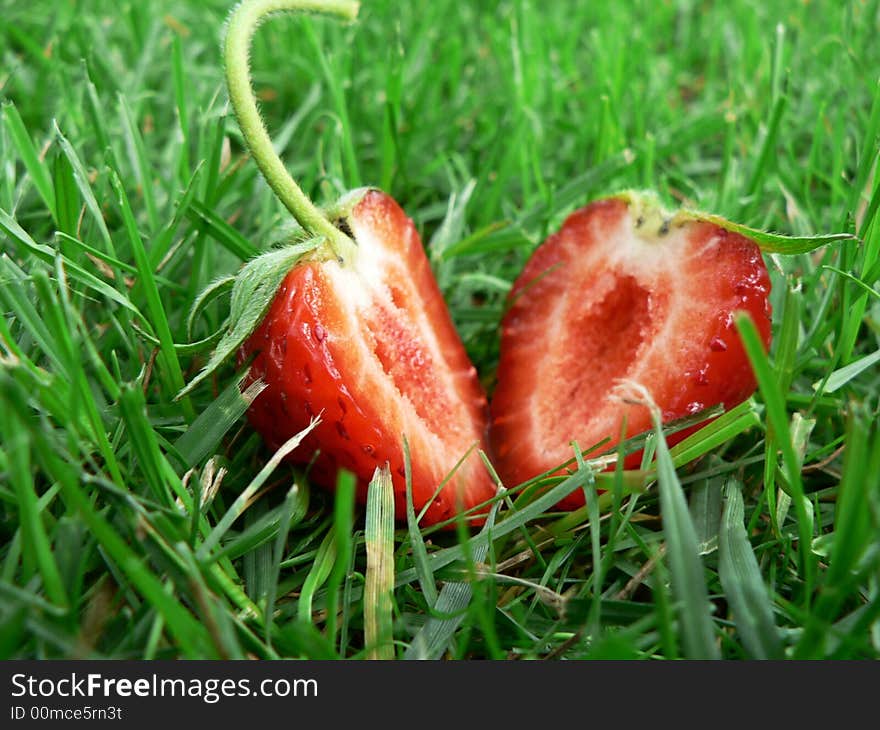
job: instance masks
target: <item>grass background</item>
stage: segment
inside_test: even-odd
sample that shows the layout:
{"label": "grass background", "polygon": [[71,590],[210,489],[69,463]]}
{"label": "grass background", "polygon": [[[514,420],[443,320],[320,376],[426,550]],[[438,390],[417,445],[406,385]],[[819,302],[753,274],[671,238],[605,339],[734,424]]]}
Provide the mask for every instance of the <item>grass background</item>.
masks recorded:
{"label": "grass background", "polygon": [[[167,657],[878,658],[880,651],[880,438],[878,434],[880,227],[877,161],[880,126],[880,4],[876,0],[578,3],[365,0],[355,26],[304,18],[277,19],[260,29],[253,52],[255,81],[272,135],[294,175],[319,203],[361,184],[375,184],[395,196],[417,223],[467,348],[490,389],[497,356],[497,328],[507,290],[531,251],[575,206],[626,187],[655,188],[668,203],[701,207],[747,225],[800,235],[850,231],[862,239],[795,256],[767,258],[773,280],[774,345],[768,358],[752,347],[760,389],[753,400],[670,452],[654,437],[647,490],[623,472],[595,477],[586,463],[537,500],[531,485],[512,485],[485,530],[441,532],[389,525],[387,484],[377,479],[367,509],[352,510],[345,484],[336,503],[287,466],[276,466],[246,422],[231,365],[180,402],[173,396],[204,362],[229,309],[223,289],[188,323],[198,292],[283,236],[288,217],[246,157],[226,100],[218,51],[227,2],[0,1],[0,309],[0,657]],[[551,512],[555,496],[580,487],[591,506],[569,516]]]}

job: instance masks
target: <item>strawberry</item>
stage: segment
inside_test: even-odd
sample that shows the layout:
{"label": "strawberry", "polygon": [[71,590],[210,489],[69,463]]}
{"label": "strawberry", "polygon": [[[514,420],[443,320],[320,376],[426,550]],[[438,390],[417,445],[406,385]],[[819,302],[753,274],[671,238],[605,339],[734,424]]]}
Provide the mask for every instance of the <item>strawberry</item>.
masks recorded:
{"label": "strawberry", "polygon": [[[411,452],[413,500],[417,510],[430,501],[424,520],[426,525],[450,518],[459,507],[467,509],[490,498],[495,490],[479,455],[473,450],[456,471],[456,463],[475,445],[485,449],[486,398],[452,322],[413,223],[390,196],[375,190],[356,193],[345,214],[333,213],[337,225],[350,232],[357,245],[356,257],[342,265],[335,259],[301,262],[286,275],[263,321],[240,349],[240,360],[254,358],[247,378],[269,384],[249,409],[249,420],[274,449],[321,415],[321,420],[292,455],[304,463],[319,453],[311,472],[313,481],[332,488],[339,466],[361,477],[359,497],[366,498],[366,484],[376,467],[389,462],[395,487],[397,516],[404,516],[404,458],[401,438],[405,436]],[[431,502],[438,485],[454,470],[454,476]]]}
{"label": "strawberry", "polygon": [[[666,213],[649,197],[630,193],[597,201],[571,214],[560,229],[536,250],[512,288],[509,308],[503,319],[496,390],[492,398],[490,439],[498,472],[507,485],[519,484],[543,472],[551,472],[570,458],[573,439],[583,449],[610,438],[606,450],[619,442],[624,418],[627,438],[651,428],[648,409],[626,404],[612,392],[617,380],[628,379],[645,385],[661,409],[665,423],[721,403],[728,409],[750,397],[757,385],[734,324],[734,312],[744,310],[751,315],[767,348],[770,341],[769,277],[758,245],[719,218],[686,212]],[[583,494],[577,491],[559,506],[572,509],[584,503]],[[627,458],[627,467],[637,466],[640,454]],[[673,443],[688,435],[686,430],[668,438]]]}
{"label": "strawberry", "polygon": [[496,491],[477,449],[486,450],[487,406],[485,395],[452,322],[413,223],[390,196],[371,188],[352,191],[328,210],[317,209],[290,176],[273,147],[258,110],[251,83],[248,52],[253,34],[263,18],[280,11],[312,10],[353,20],[358,4],[351,0],[246,0],[235,8],[227,25],[224,53],[230,99],[247,147],[271,188],[301,226],[297,242],[254,259],[241,270],[233,285],[229,327],[205,368],[186,388],[190,390],[236,350],[240,363],[251,362],[246,380],[266,385],[249,408],[249,419],[273,449],[313,426],[289,458],[304,463],[314,461],[310,474],[314,482],[333,488],[338,470],[347,469],[359,478],[359,497],[365,501],[367,485],[376,468],[389,464],[393,477],[397,517],[406,515],[406,488],[403,443],[408,442],[411,454],[413,503],[416,510],[425,509],[423,524],[434,524],[490,499]]}

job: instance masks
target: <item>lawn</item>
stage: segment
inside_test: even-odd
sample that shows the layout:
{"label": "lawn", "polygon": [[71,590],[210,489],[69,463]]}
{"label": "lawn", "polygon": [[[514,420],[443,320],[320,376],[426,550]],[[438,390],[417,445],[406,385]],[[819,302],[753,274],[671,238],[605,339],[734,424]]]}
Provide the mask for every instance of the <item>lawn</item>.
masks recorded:
{"label": "lawn", "polygon": [[[670,450],[656,432],[645,437],[644,472],[599,471],[578,455],[569,475],[504,486],[485,527],[418,528],[414,520],[388,525],[385,483],[376,479],[366,508],[312,486],[305,471],[278,461],[247,422],[235,361],[229,360],[183,398],[175,397],[205,364],[230,314],[228,278],[246,261],[290,235],[292,221],[249,157],[227,99],[220,48],[229,2],[5,0],[0,22],[0,657],[15,658],[798,658],[880,658],[880,175],[879,0],[636,0],[632,2],[364,0],[356,23],[304,16],[273,19],[258,31],[252,53],[253,79],[274,144],[304,191],[318,204],[330,204],[348,189],[370,184],[392,194],[415,222],[463,343],[489,392],[494,387],[501,321],[510,287],[533,250],[578,206],[623,189],[652,189],[668,207],[698,208],[757,229],[800,237],[802,253],[764,255],[772,279],[773,344],[767,355],[744,328],[759,386],[755,396]],[[588,507],[569,513],[554,511],[559,496],[585,489]],[[806,238],[851,233],[828,243]]]}

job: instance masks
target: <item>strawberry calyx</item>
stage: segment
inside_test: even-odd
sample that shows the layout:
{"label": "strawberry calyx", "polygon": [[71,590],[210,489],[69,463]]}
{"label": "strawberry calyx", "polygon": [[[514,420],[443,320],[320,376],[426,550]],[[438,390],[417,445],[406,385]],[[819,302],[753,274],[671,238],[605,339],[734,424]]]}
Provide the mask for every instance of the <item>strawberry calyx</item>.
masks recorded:
{"label": "strawberry calyx", "polygon": [[628,205],[644,240],[662,239],[673,229],[682,227],[691,222],[705,222],[745,237],[754,242],[763,253],[791,255],[808,253],[828,244],[841,241],[861,241],[856,235],[849,233],[839,233],[810,236],[793,236],[765,231],[734,222],[720,215],[683,207],[672,212],[664,207],[656,193],[648,190],[627,189],[608,196],[609,199],[620,199]]}

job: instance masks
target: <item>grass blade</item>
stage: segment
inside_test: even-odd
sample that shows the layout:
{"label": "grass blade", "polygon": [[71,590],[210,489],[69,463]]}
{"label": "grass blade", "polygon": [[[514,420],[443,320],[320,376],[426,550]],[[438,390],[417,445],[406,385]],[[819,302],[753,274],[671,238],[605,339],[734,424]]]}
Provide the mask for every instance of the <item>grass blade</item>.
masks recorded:
{"label": "grass blade", "polygon": [[55,198],[52,180],[47,167],[41,159],[34,145],[22,119],[15,105],[11,102],[5,102],[2,108],[4,119],[12,144],[17,150],[19,155],[27,170],[31,180],[52,216],[57,221],[57,216],[55,206]]}
{"label": "grass blade", "polygon": [[724,488],[725,503],[719,535],[719,576],[732,611],[737,630],[751,659],[783,659],[782,643],[774,619],[771,601],[764,583],[759,565],[749,542],[744,525],[744,507],[740,484],[734,479],[729,479]]}
{"label": "grass blade", "polygon": [[241,418],[260,393],[265,389],[266,385],[263,381],[256,381],[242,392],[240,389],[242,380],[238,379],[225,388],[218,398],[211,403],[193,422],[184,434],[178,438],[174,445],[176,450],[183,459],[186,467],[190,468],[199,463],[214,451],[227,431]]}
{"label": "grass blade", "polygon": [[784,399],[780,391],[777,380],[770,366],[755,324],[747,313],[741,312],[735,320],[766,405],[769,426],[782,452],[786,479],[795,508],[798,526],[801,569],[804,573],[806,583],[805,600],[809,602],[810,588],[813,584],[814,568],[814,558],[810,549],[812,534],[812,521],[809,516],[803,489],[799,463],[792,440]]}
{"label": "grass blade", "polygon": [[289,439],[277,450],[266,464],[236,499],[200,547],[197,557],[203,560],[218,543],[234,522],[244,511],[252,498],[285,457],[301,444],[301,440],[318,424],[319,419],[315,418],[306,429],[301,431]]}
{"label": "grass blade", "polygon": [[[128,199],[118,174],[114,170],[110,170],[111,183],[117,195],[117,200],[129,239],[139,274],[139,285],[145,295],[147,310],[150,315],[151,323],[160,342],[160,353],[165,366],[162,370],[162,375],[166,378],[168,386],[179,392],[185,387],[181,366],[174,346],[174,342],[164,304],[155,279],[155,273],[151,266]],[[184,397],[182,401],[183,410],[189,420],[194,419],[195,415],[191,401]]]}
{"label": "grass blade", "polygon": [[265,624],[266,642],[271,648],[272,644],[273,615],[278,588],[278,583],[285,546],[290,529],[304,518],[308,505],[308,491],[301,488],[295,483],[288,492],[282,505],[277,534],[272,558],[271,573],[268,590],[266,597]]}
{"label": "grass blade", "polygon": [[259,249],[254,246],[235,229],[217,215],[201,202],[197,200],[192,200],[187,210],[187,214],[189,218],[204,228],[207,234],[229,251],[243,261],[251,259],[259,253]]}
{"label": "grass blade", "polygon": [[[432,614],[414,637],[403,658],[408,660],[423,659],[439,659],[446,650],[452,637],[464,619],[474,591],[468,582],[451,581],[444,584],[432,608]],[[478,535],[486,538],[471,545],[459,545],[461,554],[468,552],[471,565],[477,565],[485,561],[493,531],[496,516],[500,503],[496,503],[491,510],[485,524]]]}
{"label": "grass blade", "polygon": [[425,543],[420,530],[413,503],[411,461],[408,441],[404,437],[403,444],[406,490],[406,507],[407,525],[413,559],[420,588],[428,605],[432,605],[436,600],[438,594]]}
{"label": "grass blade", "polygon": [[691,659],[719,659],[720,655],[716,641],[703,565],[700,560],[697,537],[688,506],[663,434],[661,413],[644,387],[636,384],[630,384],[633,394],[632,401],[650,408],[656,439],[656,463],[661,512],[673,593],[678,603],[678,624],[685,657]]}
{"label": "grass blade", "polygon": [[[833,371],[828,377],[813,384],[813,388],[817,391],[821,390],[825,394],[832,393],[840,389],[859,375],[880,361],[880,350],[863,357],[843,367]],[[824,381],[824,387],[821,386]]]}
{"label": "grass blade", "polygon": [[337,631],[337,619],[340,587],[347,580],[350,562],[353,551],[353,516],[357,479],[352,473],[343,470],[338,473],[334,501],[334,516],[333,531],[336,555],[328,581],[326,596],[327,624],[327,636],[335,646]]}
{"label": "grass blade", "polygon": [[[51,601],[59,607],[66,607],[68,603],[66,592],[41,515],[31,471],[31,456],[26,427],[16,419],[16,409],[5,407],[4,413],[14,416],[0,419],[0,432],[3,436],[3,448],[7,474],[17,498],[24,555],[26,562],[35,561],[40,573],[46,593]],[[8,390],[12,385],[7,377],[1,377],[0,382],[3,391],[0,395],[5,402],[16,395]]]}
{"label": "grass blade", "polygon": [[394,659],[393,628],[394,550],[394,498],[393,485],[390,473],[387,466],[381,470],[377,468],[369,487],[367,495],[365,535],[367,558],[364,599],[364,617],[365,645],[367,649],[367,659]]}

